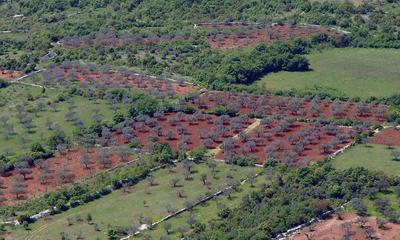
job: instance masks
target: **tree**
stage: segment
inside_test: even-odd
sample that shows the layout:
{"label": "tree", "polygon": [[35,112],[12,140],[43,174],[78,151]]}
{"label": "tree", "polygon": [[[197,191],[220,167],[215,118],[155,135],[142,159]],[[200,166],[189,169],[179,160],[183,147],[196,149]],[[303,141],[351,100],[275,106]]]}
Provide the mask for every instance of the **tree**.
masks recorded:
{"label": "tree", "polygon": [[181,179],[175,178],[174,178],[170,180],[170,186],[173,188],[177,187],[180,180]]}
{"label": "tree", "polygon": [[330,144],[325,143],[320,146],[321,151],[325,154],[329,154],[330,152],[330,148],[331,148]]}
{"label": "tree", "polygon": [[208,179],[207,174],[201,174],[201,179],[203,186],[209,185],[208,184]]}
{"label": "tree", "polygon": [[171,163],[177,156],[176,152],[174,152],[169,144],[164,142],[165,143],[157,143],[153,145],[152,150],[152,158],[158,162],[163,163]]}
{"label": "tree", "polygon": [[194,162],[199,162],[205,159],[207,151],[206,150],[204,147],[199,147],[189,152],[189,155]]}
{"label": "tree", "polygon": [[216,169],[217,165],[215,161],[212,159],[211,159],[207,161],[207,166],[210,168],[213,175],[215,178]]}
{"label": "tree", "polygon": [[165,135],[168,141],[169,139],[170,141],[175,139],[176,138],[176,134],[172,129],[168,129]]}
{"label": "tree", "polygon": [[11,137],[14,133],[15,135],[14,126],[13,124],[6,124],[3,129],[3,132],[2,133],[5,139],[9,139],[10,137],[10,135]]}
{"label": "tree", "polygon": [[25,187],[26,187],[24,183],[25,179],[23,177],[19,176],[15,176],[13,179],[13,183],[11,187],[10,192],[16,196],[16,199],[20,199],[21,195],[25,193]]}
{"label": "tree", "polygon": [[167,221],[163,223],[163,227],[167,234],[168,236],[171,232],[172,227],[171,223],[170,223]]}
{"label": "tree", "polygon": [[367,209],[363,202],[360,199],[356,198],[352,200],[352,204],[355,209],[357,213],[357,215],[361,216],[365,216],[367,212]]}
{"label": "tree", "polygon": [[183,190],[179,189],[176,191],[178,197],[180,198],[184,198],[185,197],[184,192]]}
{"label": "tree", "polygon": [[22,161],[24,162],[21,162],[15,165],[15,170],[20,174],[23,176],[24,180],[26,180],[27,175],[31,173],[32,173],[32,171],[29,166],[29,165],[26,161]]}
{"label": "tree", "polygon": [[47,169],[42,169],[41,171],[40,169],[39,177],[40,183],[43,184],[47,184],[49,177],[50,177],[49,172]]}
{"label": "tree", "polygon": [[187,231],[186,227],[185,227],[181,225],[182,226],[178,226],[177,231],[178,233],[179,231],[180,237],[180,238],[184,238],[184,235]]}
{"label": "tree", "polygon": [[394,150],[391,151],[391,156],[393,161],[400,161],[400,151]]}
{"label": "tree", "polygon": [[247,176],[247,181],[250,183],[251,187],[254,187],[255,179],[255,174],[253,173],[249,173]]}
{"label": "tree", "polygon": [[48,145],[50,146],[52,150],[56,150],[58,145],[68,145],[70,144],[69,140],[66,135],[63,131],[59,130],[60,131],[57,131],[51,135],[48,141]]}
{"label": "tree", "polygon": [[69,168],[65,167],[63,168],[57,173],[59,177],[62,181],[62,183],[67,183],[71,181],[73,177],[73,174]]}
{"label": "tree", "polygon": [[154,186],[155,184],[155,180],[154,176],[150,175],[149,174],[146,178],[146,179],[148,182],[150,186]]}
{"label": "tree", "polygon": [[387,222],[385,219],[380,218],[376,218],[376,222],[378,226],[379,229],[386,229],[386,226],[385,226]]}
{"label": "tree", "polygon": [[316,100],[313,100],[311,103],[310,107],[311,113],[313,117],[317,117],[319,116],[321,111],[320,108],[320,107]]}
{"label": "tree", "polygon": [[191,228],[193,228],[194,225],[197,221],[193,213],[194,212],[191,212],[188,217],[187,220],[187,221]]}
{"label": "tree", "polygon": [[350,240],[350,238],[353,234],[354,236],[354,232],[351,231],[351,225],[348,223],[344,223],[341,225],[344,230],[344,231],[343,235],[342,240]]}
{"label": "tree", "polygon": [[84,165],[86,169],[89,169],[90,165],[94,163],[93,162],[91,159],[90,155],[85,151],[83,151],[81,155],[81,156],[80,160],[83,165]]}
{"label": "tree", "polygon": [[371,240],[375,239],[373,236],[375,232],[375,229],[373,227],[369,226],[365,227],[365,234],[367,238],[367,240]]}
{"label": "tree", "polygon": [[105,150],[101,150],[98,154],[97,158],[97,162],[101,165],[102,165],[103,169],[107,168],[112,162],[110,158],[110,153]]}

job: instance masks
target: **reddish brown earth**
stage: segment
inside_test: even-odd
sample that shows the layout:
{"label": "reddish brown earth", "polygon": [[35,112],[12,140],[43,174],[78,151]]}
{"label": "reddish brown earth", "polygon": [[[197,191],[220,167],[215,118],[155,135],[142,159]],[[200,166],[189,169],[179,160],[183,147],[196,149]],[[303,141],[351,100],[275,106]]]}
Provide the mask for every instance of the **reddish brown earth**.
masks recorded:
{"label": "reddish brown earth", "polygon": [[196,86],[182,82],[174,81],[158,78],[154,78],[147,76],[141,75],[143,76],[136,75],[132,73],[127,72],[123,73],[115,72],[111,71],[93,70],[81,68],[80,69],[73,67],[61,67],[51,70],[57,72],[57,74],[63,74],[65,79],[77,80],[81,82],[91,84],[114,85],[121,86],[132,87],[146,91],[157,93],[162,92],[168,94],[175,94],[182,95],[193,92],[195,92],[199,89]]}
{"label": "reddish brown earth", "polygon": [[8,80],[12,80],[14,79],[22,76],[22,72],[14,70],[0,70],[0,79]]}
{"label": "reddish brown earth", "polygon": [[[373,123],[382,123],[388,106],[371,103],[361,103],[325,100],[317,100],[313,103],[310,99],[291,97],[274,96],[243,94],[224,92],[208,92],[198,96],[187,100],[189,104],[203,110],[209,110],[219,106],[224,106],[237,111],[243,114],[247,114],[252,113],[259,117],[277,114],[283,115],[287,118],[317,119],[323,117],[327,118],[346,119],[350,119],[358,121],[367,121]],[[315,113],[311,105],[318,105],[319,112]],[[333,108],[340,109],[342,111],[334,113]]]}
{"label": "reddish brown earth", "polygon": [[[337,133],[333,134],[328,133],[323,125],[312,125],[301,122],[296,122],[290,123],[286,129],[280,129],[276,127],[286,120],[279,121],[275,120],[269,125],[263,125],[263,123],[248,134],[250,140],[244,140],[240,136],[236,139],[233,150],[236,155],[255,158],[257,164],[263,164],[267,156],[266,149],[271,149],[272,155],[277,159],[289,164],[296,164],[303,160],[319,160],[341,148],[351,141],[353,136],[353,131],[349,128],[337,128]],[[225,150],[221,150],[216,156],[217,159],[227,159],[231,153],[225,154]],[[303,142],[302,151],[296,152],[295,145],[301,142]],[[332,144],[326,151],[322,149],[322,144]]]}
{"label": "reddish brown earth", "polygon": [[228,32],[222,32],[211,35],[207,37],[208,42],[213,49],[226,49],[251,46],[260,43],[271,43],[276,41],[299,37],[308,38],[312,35],[318,33],[324,33],[331,36],[335,36],[337,42],[341,42],[341,35],[334,31],[317,26],[298,26],[286,24],[281,25],[275,24],[270,27],[264,28],[259,28],[252,26],[236,26],[238,25],[224,27],[218,24],[217,28],[230,29],[235,29],[234,31]]}
{"label": "reddish brown earth", "polygon": [[[5,176],[0,176],[0,180],[2,181],[4,186],[1,190],[6,200],[0,204],[2,205],[13,205],[33,197],[41,195],[51,190],[82,180],[99,172],[130,160],[129,158],[122,158],[114,152],[110,153],[110,162],[104,166],[98,162],[97,162],[99,151],[94,149],[88,151],[88,153],[92,162],[87,169],[81,161],[82,153],[87,151],[84,149],[75,149],[65,154],[50,158],[43,161],[43,165],[38,164],[29,167],[31,172],[25,176],[27,177],[23,182],[23,193],[18,196],[18,199],[12,191],[16,176],[17,177],[23,178],[21,174],[14,170],[6,173]],[[60,177],[59,173],[65,169],[68,173],[64,179]],[[41,176],[46,172],[47,175],[46,181],[42,181]]]}
{"label": "reddish brown earth", "polygon": [[[148,148],[156,142],[168,142],[171,147],[176,150],[180,148],[184,148],[188,150],[192,150],[202,146],[204,146],[209,149],[215,148],[219,145],[226,139],[233,136],[244,129],[254,121],[254,119],[242,118],[238,117],[234,118],[222,118],[212,115],[203,114],[197,115],[184,114],[180,115],[176,113],[166,113],[165,115],[155,118],[151,118],[153,122],[152,124],[146,124],[145,121],[138,120],[130,126],[134,129],[133,134],[139,140],[141,145]],[[127,143],[128,141],[123,135],[122,130],[114,133],[120,143]],[[173,132],[174,137],[170,138],[167,132]],[[206,139],[210,139],[209,144],[206,144]],[[233,128],[234,124],[237,128]],[[150,138],[154,139],[152,142]]]}
{"label": "reddish brown earth", "polygon": [[400,130],[395,128],[390,128],[382,131],[377,134],[373,135],[375,136],[369,140],[369,143],[376,144],[382,144],[389,145],[400,146]]}
{"label": "reddish brown earth", "polygon": [[346,214],[343,216],[343,220],[340,220],[335,217],[325,220],[319,223],[312,227],[308,227],[299,232],[292,236],[287,238],[289,240],[342,240],[345,232],[343,224],[349,226],[353,235],[350,236],[349,240],[363,240],[367,239],[367,235],[365,232],[367,228],[372,227],[374,230],[373,239],[386,240],[396,240],[400,239],[399,232],[400,234],[400,225],[398,224],[388,223],[385,225],[385,229],[380,229],[377,224],[375,217],[371,217],[367,218],[366,224],[361,227],[359,226],[357,219],[359,217],[354,214]]}
{"label": "reddish brown earth", "polygon": [[221,30],[226,29],[237,28],[241,28],[246,26],[250,27],[257,26],[258,24],[254,22],[234,22],[224,23],[221,22],[217,23],[199,23],[195,25],[199,28],[206,29],[216,29]]}

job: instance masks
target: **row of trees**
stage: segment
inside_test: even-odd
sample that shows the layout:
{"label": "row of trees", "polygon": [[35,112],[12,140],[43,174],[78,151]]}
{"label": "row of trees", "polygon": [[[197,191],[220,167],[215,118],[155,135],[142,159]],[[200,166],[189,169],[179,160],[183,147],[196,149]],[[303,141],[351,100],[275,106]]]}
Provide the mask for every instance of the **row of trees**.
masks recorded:
{"label": "row of trees", "polygon": [[297,117],[317,118],[321,117],[332,118],[347,118],[351,119],[355,117],[360,118],[368,118],[372,121],[378,121],[383,120],[387,111],[388,107],[381,103],[374,102],[368,103],[360,101],[361,102],[343,101],[338,99],[332,100],[326,99],[322,100],[317,97],[309,97],[307,96],[303,98],[274,96],[237,94],[228,92],[223,92],[219,93],[212,93],[204,94],[200,96],[192,95],[186,98],[186,101],[197,106],[201,109],[210,109],[223,106],[236,112],[245,113],[251,111],[256,117],[261,117],[277,113]]}
{"label": "row of trees", "polygon": [[43,84],[46,86],[53,86],[59,84],[63,86],[69,86],[71,83],[79,81],[86,85],[87,84],[93,85],[99,88],[109,88],[114,86],[129,87],[134,87],[152,92],[157,96],[162,96],[162,92],[166,96],[172,96],[177,91],[184,87],[191,87],[186,84],[184,79],[182,78],[172,81],[165,76],[164,75],[152,77],[146,76],[143,72],[134,73],[127,69],[121,68],[115,70],[109,65],[102,65],[100,66],[90,63],[84,65],[79,62],[63,62],[60,66],[50,65],[48,69],[42,72],[43,80],[44,78]]}
{"label": "row of trees", "polygon": [[[317,150],[321,151],[321,155],[327,155],[352,139],[356,133],[352,131],[345,132],[333,124],[324,125],[317,122],[307,126],[303,126],[294,132],[291,132],[296,128],[292,122],[285,120],[277,121],[270,118],[266,118],[261,121],[261,126],[255,130],[251,135],[241,132],[237,141],[232,138],[225,140],[221,147],[224,152],[224,159],[229,160],[238,156],[236,155],[252,158],[256,161],[258,160],[279,159],[288,165],[292,165],[297,161],[307,158],[306,150]],[[260,159],[260,154],[266,156],[265,159]]]}

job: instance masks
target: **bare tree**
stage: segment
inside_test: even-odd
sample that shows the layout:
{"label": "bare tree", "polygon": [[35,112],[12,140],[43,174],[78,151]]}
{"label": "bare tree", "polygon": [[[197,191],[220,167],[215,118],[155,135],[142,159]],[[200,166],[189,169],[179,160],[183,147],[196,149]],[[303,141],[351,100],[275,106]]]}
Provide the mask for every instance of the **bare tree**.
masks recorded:
{"label": "bare tree", "polygon": [[73,174],[69,168],[65,167],[63,168],[57,173],[59,178],[61,179],[62,183],[68,183],[72,181],[73,175]]}
{"label": "bare tree", "polygon": [[29,165],[26,161],[22,161],[24,162],[21,162],[15,165],[15,169],[17,172],[23,176],[24,180],[26,180],[27,175],[28,175],[33,172],[32,171],[29,166]]}
{"label": "bare tree", "polygon": [[15,194],[16,199],[20,199],[21,195],[25,193],[25,190],[26,186],[24,182],[26,180],[23,177],[19,176],[15,176],[13,179],[13,183],[11,187],[10,191],[14,196]]}
{"label": "bare tree", "polygon": [[103,169],[107,168],[112,162],[110,158],[110,154],[105,150],[101,150],[98,154],[97,158],[97,162],[101,165],[102,165]]}
{"label": "bare tree", "polygon": [[174,188],[177,187],[180,180],[178,178],[174,178],[170,180],[170,186]]}
{"label": "bare tree", "polygon": [[85,151],[83,151],[81,155],[80,162],[84,165],[86,169],[89,169],[91,164],[93,164],[93,160],[92,162],[90,155]]}

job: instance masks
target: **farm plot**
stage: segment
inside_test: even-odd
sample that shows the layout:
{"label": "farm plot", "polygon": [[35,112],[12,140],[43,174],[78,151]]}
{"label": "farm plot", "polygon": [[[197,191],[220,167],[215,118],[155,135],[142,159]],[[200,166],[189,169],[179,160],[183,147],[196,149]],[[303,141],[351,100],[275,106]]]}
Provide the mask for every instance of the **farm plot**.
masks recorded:
{"label": "farm plot", "polygon": [[56,83],[63,84],[67,84],[70,82],[80,82],[86,84],[91,84],[105,86],[114,86],[133,87],[138,89],[147,91],[156,95],[165,94],[169,96],[176,94],[181,95],[197,91],[198,89],[193,85],[186,83],[181,79],[175,81],[164,77],[148,76],[141,74],[136,74],[126,69],[124,69],[117,71],[112,70],[110,66],[99,66],[92,64],[83,65],[78,62],[73,63],[71,62],[65,62],[57,67],[54,66],[43,72],[42,74],[45,86]]}
{"label": "farm plot", "polygon": [[[111,121],[114,114],[114,111],[107,101],[96,99],[91,100],[80,96],[74,96],[64,101],[57,101],[57,97],[60,92],[55,89],[49,89],[43,94],[41,88],[17,84],[13,84],[6,88],[0,89],[0,155],[4,155],[9,158],[18,160],[19,157],[29,152],[32,144],[40,142],[43,146],[50,137],[58,131],[63,131],[67,137],[72,137],[74,131],[77,127],[84,126],[89,126],[94,121]],[[118,104],[118,109],[122,110]]]}
{"label": "farm plot", "polygon": [[216,107],[222,106],[238,112],[242,114],[253,114],[257,117],[262,117],[277,114],[283,115],[286,117],[302,119],[334,118],[339,119],[350,119],[358,121],[377,122],[383,122],[388,107],[382,104],[358,102],[358,103],[349,101],[331,100],[326,99],[322,100],[318,99],[273,96],[257,95],[249,95],[225,92],[209,92],[198,96],[194,96],[186,99],[188,103],[202,110],[211,110]]}
{"label": "farm plot", "polygon": [[53,189],[73,183],[95,174],[99,172],[117,165],[125,163],[131,160],[131,152],[129,148],[121,147],[113,149],[74,149],[69,151],[65,150],[57,156],[44,160],[39,160],[31,163],[23,162],[16,165],[14,170],[6,172],[1,172],[0,179],[0,205],[14,205],[20,202],[36,196],[41,195]]}
{"label": "farm plot", "polygon": [[347,128],[341,128],[335,125],[309,124],[290,121],[286,119],[280,120],[262,119],[259,127],[248,133],[240,133],[238,139],[227,139],[221,146],[222,151],[217,154],[215,158],[228,160],[235,155],[253,158],[257,164],[263,164],[266,159],[277,159],[282,161],[287,164],[292,165],[301,161],[318,160],[334,152],[349,143],[354,135],[354,130]]}
{"label": "farm plot", "polygon": [[237,186],[235,191],[228,191],[221,195],[205,203],[203,203],[197,206],[190,211],[185,212],[180,215],[167,220],[167,221],[154,227],[153,229],[147,230],[131,238],[132,239],[142,239],[146,236],[150,236],[150,239],[159,239],[166,235],[171,239],[178,239],[184,235],[188,235],[196,230],[195,225],[200,223],[205,224],[214,219],[218,219],[220,212],[227,208],[233,209],[240,206],[243,197],[266,186],[269,181],[267,175],[259,175],[258,177],[252,178],[251,182],[247,181],[239,186]]}
{"label": "farm plot", "polygon": [[13,70],[8,70],[0,69],[0,79],[9,80],[11,80],[19,77],[22,76],[22,72]]}
{"label": "farm plot", "polygon": [[273,92],[280,90],[303,92],[311,92],[330,93],[337,96],[359,97],[363,99],[367,99],[371,97],[389,97],[397,93],[400,86],[399,76],[400,74],[400,50],[392,49],[345,48],[335,48],[331,49],[311,52],[307,57],[310,63],[311,71],[301,72],[291,72],[283,71],[275,73],[270,73],[254,83],[258,88],[263,88]]}
{"label": "farm plot", "polygon": [[[201,197],[207,196],[227,186],[238,182],[249,174],[254,174],[255,169],[248,167],[229,166],[219,163],[213,165],[180,163],[172,168],[159,170],[152,173],[148,179],[133,186],[114,191],[98,200],[74,208],[66,212],[52,216],[46,219],[41,219],[31,225],[31,230],[27,231],[19,227],[12,232],[12,239],[57,239],[61,234],[74,239],[78,237],[86,239],[108,239],[107,233],[109,229],[122,229],[127,234],[137,229],[143,224],[154,222],[181,208],[188,206]],[[87,220],[88,213],[92,218]]]}
{"label": "farm plot", "polygon": [[386,174],[396,176],[400,175],[400,159],[400,151],[400,147],[391,147],[390,149],[386,146],[378,144],[361,144],[353,147],[347,150],[342,154],[336,158],[334,160],[332,163],[335,168],[341,169],[345,169],[359,167],[363,167],[368,169],[372,171],[376,171],[383,172]]}
{"label": "farm plot", "polygon": [[383,144],[389,146],[400,146],[400,129],[394,128],[388,128],[390,129],[386,129],[375,135],[374,136],[374,137],[369,140],[369,143],[374,144]]}
{"label": "farm plot", "polygon": [[261,28],[260,26],[244,26],[240,27],[235,25],[235,27],[224,26],[218,25],[218,28],[223,30],[213,33],[209,33],[207,39],[211,48],[216,49],[227,49],[252,46],[261,43],[270,43],[276,41],[299,37],[307,38],[316,33],[324,33],[331,36],[335,36],[337,42],[341,42],[341,35],[334,31],[317,26],[311,25],[303,26],[299,26],[288,24],[274,24],[270,26]]}
{"label": "farm plot", "polygon": [[203,146],[208,149],[212,149],[221,144],[224,140],[237,134],[251,124],[255,120],[244,116],[232,118],[226,115],[218,117],[213,115],[204,114],[199,112],[192,114],[185,114],[181,112],[175,113],[169,113],[157,112],[154,116],[154,118],[146,116],[138,117],[133,123],[118,130],[114,134],[119,142],[125,143],[138,141],[141,145],[147,148],[158,142],[168,142],[173,149],[190,150]]}
{"label": "farm plot", "polygon": [[386,223],[383,227],[379,226],[377,218],[373,217],[364,218],[363,220],[355,214],[345,213],[340,220],[334,216],[311,227],[307,227],[294,235],[289,237],[288,240],[297,240],[320,239],[349,239],[353,240],[374,239],[397,239],[400,231],[400,224]]}

